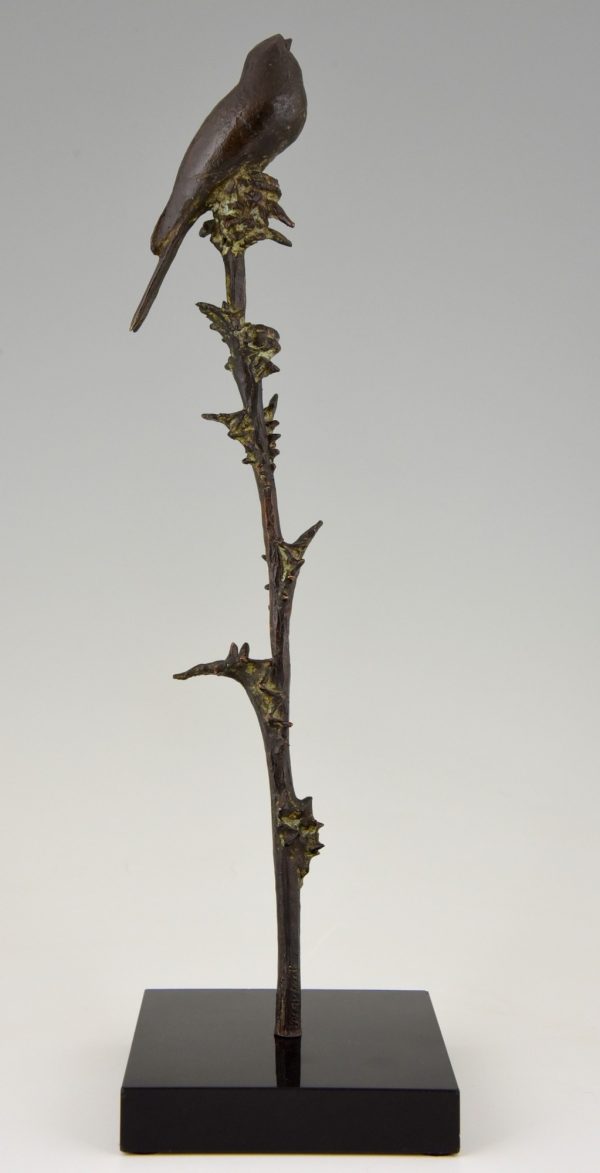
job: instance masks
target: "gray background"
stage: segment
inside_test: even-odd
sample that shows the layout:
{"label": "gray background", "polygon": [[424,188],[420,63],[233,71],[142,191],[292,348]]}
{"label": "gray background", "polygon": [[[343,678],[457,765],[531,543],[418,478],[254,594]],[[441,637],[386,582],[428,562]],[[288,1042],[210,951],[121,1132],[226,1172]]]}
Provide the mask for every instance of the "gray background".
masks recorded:
{"label": "gray background", "polygon": [[[309,95],[309,119],[300,140],[272,167],[296,224],[291,252],[266,243],[249,252],[249,316],[282,332],[281,371],[265,387],[280,394],[281,450],[278,478],[285,533],[290,539],[322,516],[296,595],[293,629],[293,758],[298,792],[313,794],[326,845],[302,891],[304,984],[430,989],[463,1092],[464,1150],[472,1171],[597,1169],[598,847],[598,279],[599,273],[598,46],[600,11],[594,2],[311,2],[3,0],[1,67],[3,194],[2,253],[3,770],[0,868],[3,899],[1,1149],[6,1170],[97,1171],[117,1166],[117,1094],[143,987],[271,985],[275,976],[274,906],[267,789],[258,728],[242,690],[225,681],[173,682],[170,675],[248,638],[254,655],[266,653],[266,594],[256,491],[238,449],[200,413],[237,407],[224,349],[193,305],[222,297],[222,263],[210,245],[191,232],[140,335],[128,335],[127,324],[153,267],[148,241],[184,149],[207,111],[236,80],[248,47],[276,31],[293,38]],[[305,1168],[306,1159],[163,1159],[162,1169]],[[313,1159],[310,1167],[385,1168],[386,1159]]]}

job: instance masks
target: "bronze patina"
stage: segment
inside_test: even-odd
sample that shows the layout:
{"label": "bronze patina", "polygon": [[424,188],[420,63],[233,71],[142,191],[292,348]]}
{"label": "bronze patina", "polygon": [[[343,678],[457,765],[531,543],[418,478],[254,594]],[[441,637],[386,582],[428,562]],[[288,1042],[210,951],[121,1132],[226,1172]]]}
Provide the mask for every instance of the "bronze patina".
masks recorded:
{"label": "bronze patina", "polygon": [[214,108],[202,124],[183,157],[170,198],[154,229],[151,239],[151,249],[160,259],[132,321],[130,329],[138,330],[147,316],[164,278],[186,233],[208,209],[215,189],[242,168],[253,167],[262,169],[298,137],[306,120],[306,98],[300,66],[291,51],[291,40],[276,35],[257,44],[247,55],[239,82]]}
{"label": "bronze patina", "polygon": [[219,306],[204,302],[197,304],[230,350],[226,368],[232,373],[241,397],[242,409],[204,414],[206,419],[224,424],[229,436],[244,447],[243,462],[252,468],[260,501],[269,591],[270,656],[251,658],[248,643],[232,644],[224,658],[202,663],[176,675],[176,680],[208,675],[229,677],[243,686],[256,713],[265,746],[270,788],[278,935],[278,969],[274,1034],[286,1039],[301,1036],[300,933],[300,889],[312,859],[320,851],[319,824],[313,814],[311,797],[299,798],[294,791],[290,755],[290,663],[289,630],[294,593],[307,548],[320,527],[320,520],[291,542],[283,538],[274,473],[278,448],[277,395],[263,404],[263,379],[279,370],[272,360],[281,349],[276,329],[246,321],[245,249],[266,238],[288,246],[291,241],[270,226],[270,218],[294,227],[279,203],[281,193],[276,180],[264,173],[264,166],[298,137],[306,118],[306,100],[300,67],[290,50],[291,42],[278,35],[261,42],[248,54],[240,82],[211,112],[185,154],[170,199],[153,233],[152,248],[159,256],[158,266],[131,324],[134,331],[142,324],[185,233],[204,212],[213,214],[202,226],[201,235],[210,238],[224,259],[226,300]]}

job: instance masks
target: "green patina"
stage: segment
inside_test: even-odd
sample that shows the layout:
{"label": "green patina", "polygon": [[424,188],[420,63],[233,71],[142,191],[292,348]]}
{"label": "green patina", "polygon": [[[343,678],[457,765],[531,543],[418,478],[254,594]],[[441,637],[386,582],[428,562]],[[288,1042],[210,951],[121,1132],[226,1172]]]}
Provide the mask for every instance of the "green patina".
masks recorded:
{"label": "green patina", "polygon": [[258,166],[245,166],[213,190],[208,205],[213,214],[213,219],[205,222],[199,234],[209,236],[213,244],[223,256],[230,254],[237,256],[243,254],[248,247],[262,240],[269,240],[288,246],[292,243],[286,236],[270,227],[269,220],[274,218],[292,227],[292,222],[280,206],[281,190],[276,180],[266,174]]}
{"label": "green patina", "polygon": [[240,357],[246,363],[253,378],[258,382],[270,374],[277,373],[280,369],[271,361],[280,350],[280,337],[276,329],[260,323],[256,324],[247,322],[239,310],[225,302],[220,307],[204,302],[198,302],[198,307],[210,320],[211,328],[219,333],[231,351],[231,355],[226,364],[226,369],[233,370],[233,364]]}
{"label": "green patina", "polygon": [[278,832],[282,845],[288,849],[292,855],[297,869],[300,883],[308,872],[311,860],[318,854],[322,847],[319,838],[319,830],[323,825],[314,818],[312,810],[312,798],[307,798],[292,806],[283,806],[278,812]]}
{"label": "green patina", "polygon": [[[276,181],[256,167],[245,167],[214,190],[209,203],[213,216],[200,230],[224,256],[227,300],[220,306],[205,302],[196,303],[230,351],[225,368],[233,374],[242,398],[242,409],[232,412],[203,413],[205,419],[223,424],[229,437],[244,447],[244,462],[254,467],[265,523],[265,559],[269,567],[271,658],[250,658],[248,644],[232,644],[226,659],[200,664],[177,677],[184,680],[194,675],[216,675],[234,679],[243,686],[256,713],[265,740],[273,797],[273,829],[275,853],[287,861],[282,872],[276,862],[276,877],[285,875],[287,866],[293,868],[299,888],[321,846],[319,835],[321,824],[313,815],[312,798],[298,798],[293,788],[289,758],[289,656],[286,668],[287,642],[293,594],[307,548],[320,527],[319,521],[293,542],[284,541],[279,526],[274,473],[278,447],[277,394],[263,407],[262,380],[279,370],[273,360],[281,348],[277,329],[245,321],[245,276],[243,254],[250,245],[267,238],[287,245],[291,242],[268,225],[271,217],[292,225],[279,203],[281,192]],[[285,888],[285,901],[294,902],[292,888]]]}
{"label": "green patina", "polygon": [[[225,426],[229,437],[241,443],[247,453],[243,463],[250,464],[257,464],[262,456],[260,443],[257,439],[254,423],[251,414],[244,408],[235,412],[227,413],[203,413],[203,418],[207,420],[221,423]],[[280,439],[280,434],[273,431],[279,424],[274,417],[278,397],[274,395],[269,403],[264,409],[264,418],[267,434],[271,470],[275,469],[275,457],[280,454],[275,442]]]}

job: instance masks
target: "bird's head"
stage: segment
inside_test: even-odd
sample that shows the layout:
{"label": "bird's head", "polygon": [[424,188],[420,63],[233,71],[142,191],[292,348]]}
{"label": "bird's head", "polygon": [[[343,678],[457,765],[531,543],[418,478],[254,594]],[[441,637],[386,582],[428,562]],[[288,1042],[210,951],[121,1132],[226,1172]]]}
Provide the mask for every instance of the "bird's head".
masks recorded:
{"label": "bird's head", "polygon": [[274,69],[278,72],[286,73],[292,71],[294,67],[298,68],[297,63],[290,50],[292,42],[291,38],[285,38],[280,34],[276,34],[257,44],[248,54],[245,61],[242,76]]}

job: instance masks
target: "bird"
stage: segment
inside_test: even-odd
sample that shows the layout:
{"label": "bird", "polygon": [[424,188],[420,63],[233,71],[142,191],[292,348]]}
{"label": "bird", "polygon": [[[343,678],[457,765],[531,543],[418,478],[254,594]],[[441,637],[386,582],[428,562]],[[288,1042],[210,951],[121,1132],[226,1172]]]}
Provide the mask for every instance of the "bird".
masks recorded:
{"label": "bird", "polygon": [[150,250],[159,257],[157,265],[130,325],[131,331],[137,331],[145,320],[186,233],[207,210],[211,192],[245,165],[264,167],[296,140],[306,121],[307,103],[300,65],[291,52],[291,39],[277,34],[258,43],[247,54],[239,82],[208,114],[185,153],[175,179],[172,193],[152,233]]}

